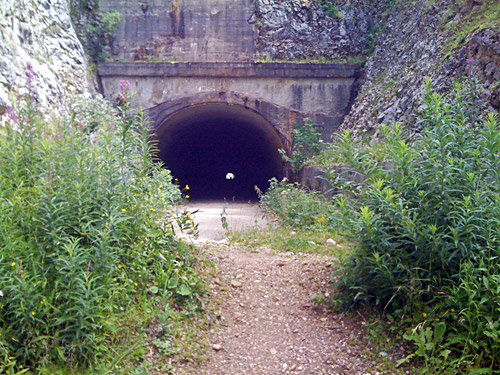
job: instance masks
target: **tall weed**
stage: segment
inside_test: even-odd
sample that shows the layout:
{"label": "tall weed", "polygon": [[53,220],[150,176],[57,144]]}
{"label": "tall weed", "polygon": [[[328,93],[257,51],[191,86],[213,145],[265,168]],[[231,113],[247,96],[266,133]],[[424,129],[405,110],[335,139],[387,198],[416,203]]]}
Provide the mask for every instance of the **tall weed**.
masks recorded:
{"label": "tall weed", "polygon": [[266,193],[261,196],[261,204],[268,210],[276,214],[280,221],[287,225],[294,227],[311,228],[320,226],[324,227],[328,226],[328,221],[331,211],[331,207],[327,202],[326,198],[317,192],[308,192],[300,188],[295,184],[288,183],[286,179],[279,181],[274,178],[270,179],[270,185]]}
{"label": "tall weed", "polygon": [[117,109],[112,109],[101,100],[78,100],[70,117],[52,122],[45,120],[37,110],[34,99],[29,95],[15,108],[8,110],[8,116],[0,130],[0,372],[28,367],[36,371],[49,363],[63,363],[67,366],[89,366],[106,350],[106,340],[111,314],[125,311],[154,286],[165,301],[189,298],[200,292],[200,281],[192,267],[192,259],[186,246],[179,245],[172,235],[176,219],[173,206],[181,197],[181,193],[171,181],[171,174],[152,159],[155,150],[150,141],[149,127],[141,113],[134,112],[128,105],[131,94],[129,82],[122,82],[122,103]]}
{"label": "tall weed", "polygon": [[[500,125],[497,116],[480,113],[475,93],[468,84],[457,84],[451,98],[433,93],[429,81],[420,120],[423,130],[411,143],[397,127],[385,131],[385,160],[374,158],[370,152],[345,154],[353,168],[367,177],[361,185],[342,184],[342,176],[333,176],[332,181],[349,194],[337,196],[335,221],[356,244],[351,254],[345,260],[336,287],[339,305],[350,308],[357,306],[374,306],[387,313],[408,317],[419,324],[413,335],[407,336],[417,344],[434,337],[432,332],[439,328],[439,342],[425,342],[417,355],[434,359],[433,371],[460,371],[467,374],[473,368],[487,371],[500,370],[500,360],[498,339],[500,318],[498,306],[499,297],[500,199],[498,183],[500,163]],[[344,135],[345,150],[350,150],[349,137]]]}

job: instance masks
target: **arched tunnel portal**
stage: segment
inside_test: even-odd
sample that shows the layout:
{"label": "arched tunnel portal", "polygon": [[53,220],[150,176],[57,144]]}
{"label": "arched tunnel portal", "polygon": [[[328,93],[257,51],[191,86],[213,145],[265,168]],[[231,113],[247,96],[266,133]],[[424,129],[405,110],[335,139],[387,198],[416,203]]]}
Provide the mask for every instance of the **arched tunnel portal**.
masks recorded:
{"label": "arched tunnel portal", "polygon": [[[201,103],[177,110],[156,126],[156,138],[158,142],[159,156],[167,168],[171,170],[174,177],[178,179],[181,186],[189,185],[189,194],[193,200],[257,200],[254,186],[258,186],[261,190],[267,189],[269,179],[273,177],[282,178],[284,174],[283,163],[279,149],[285,148],[279,134],[270,122],[257,112],[242,105],[223,103]],[[234,179],[226,179],[228,173],[234,174]]]}

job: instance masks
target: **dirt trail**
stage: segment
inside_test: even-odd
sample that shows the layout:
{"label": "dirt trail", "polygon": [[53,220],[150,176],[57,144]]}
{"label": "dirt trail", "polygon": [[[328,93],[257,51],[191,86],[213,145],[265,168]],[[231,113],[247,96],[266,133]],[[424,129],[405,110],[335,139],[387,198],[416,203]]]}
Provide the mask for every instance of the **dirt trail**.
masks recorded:
{"label": "dirt trail", "polygon": [[[242,249],[221,241],[213,241],[205,245],[208,253],[218,269],[218,273],[211,286],[214,299],[222,301],[220,321],[208,335],[210,350],[208,361],[198,368],[179,368],[177,374],[233,375],[238,374],[252,375],[293,374],[382,374],[373,369],[363,350],[356,346],[362,331],[360,323],[351,321],[347,317],[328,313],[322,308],[316,307],[311,298],[320,295],[327,296],[330,291],[328,281],[333,268],[328,258],[316,255],[299,255],[291,253],[275,253],[270,249]],[[220,232],[214,222],[214,205],[207,208],[202,206],[196,218],[200,224],[200,233],[212,239],[218,239]],[[241,207],[238,220],[240,224],[255,223],[256,209]],[[207,217],[202,218],[205,214],[213,218],[211,222]],[[216,218],[220,227],[220,215]]]}

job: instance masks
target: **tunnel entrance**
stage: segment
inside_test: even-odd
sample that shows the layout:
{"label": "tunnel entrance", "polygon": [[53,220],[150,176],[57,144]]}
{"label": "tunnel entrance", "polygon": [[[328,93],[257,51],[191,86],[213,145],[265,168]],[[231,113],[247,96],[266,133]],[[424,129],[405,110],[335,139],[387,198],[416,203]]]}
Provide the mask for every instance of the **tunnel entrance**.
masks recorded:
{"label": "tunnel entrance", "polygon": [[175,113],[164,121],[157,129],[156,134],[158,142],[159,156],[166,166],[179,181],[180,186],[190,185],[189,196],[194,200],[257,200],[254,185],[263,190],[267,189],[269,178],[283,178],[283,162],[278,150],[284,146],[278,134],[271,124],[259,114],[243,106],[220,103],[212,103],[189,107]]}

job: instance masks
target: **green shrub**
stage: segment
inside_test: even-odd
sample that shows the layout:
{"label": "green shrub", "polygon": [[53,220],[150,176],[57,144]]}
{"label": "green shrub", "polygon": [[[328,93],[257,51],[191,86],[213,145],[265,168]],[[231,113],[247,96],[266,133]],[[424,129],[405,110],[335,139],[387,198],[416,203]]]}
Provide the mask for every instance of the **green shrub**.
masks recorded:
{"label": "green shrub", "polygon": [[261,204],[267,209],[277,215],[281,222],[292,227],[311,228],[318,226],[324,227],[328,226],[329,218],[331,211],[331,207],[320,193],[314,192],[308,192],[300,188],[295,184],[288,183],[286,179],[279,182],[275,178],[271,178],[268,190],[261,198]]}
{"label": "green shrub", "polygon": [[81,41],[87,55],[91,58],[92,62],[97,63],[111,57],[114,38],[119,24],[121,20],[121,14],[119,11],[99,12],[99,4],[98,0],[70,0],[71,10],[71,17],[79,38]]}
{"label": "green shrub", "polygon": [[317,0],[319,4],[319,7],[329,16],[333,18],[339,19],[343,18],[343,15],[339,8],[339,7],[335,2],[334,0]]}
{"label": "green shrub", "polygon": [[[180,199],[181,193],[171,181],[170,172],[151,160],[154,152],[147,123],[141,114],[133,112],[128,105],[130,94],[128,82],[122,82],[122,105],[115,111],[99,100],[77,101],[74,110],[88,109],[85,113],[76,112],[69,118],[49,123],[39,114],[32,98],[28,96],[18,107],[7,111],[8,116],[0,130],[0,372],[11,372],[24,366],[36,370],[50,363],[62,362],[67,366],[88,366],[105,350],[111,313],[127,311],[140,298],[144,299],[154,286],[164,299],[182,300],[200,292],[199,279],[191,266],[192,262],[186,247],[177,243],[173,236],[174,221],[173,204]],[[100,108],[101,120],[89,108]]]}
{"label": "green shrub", "polygon": [[[411,144],[400,130],[387,131],[385,140],[386,160],[380,160],[369,152],[350,152],[346,146],[346,155],[353,167],[368,178],[361,184],[342,186],[349,194],[336,197],[337,212],[336,221],[356,244],[351,254],[345,259],[339,280],[336,284],[338,303],[344,307],[371,306],[401,317],[406,316],[419,323],[418,328],[410,338],[422,347],[416,354],[428,359],[425,364],[433,366],[433,371],[447,371],[451,368],[462,371],[471,366],[477,368],[500,370],[500,345],[498,341],[500,318],[499,258],[500,254],[500,197],[498,184],[500,168],[500,123],[495,115],[484,116],[476,99],[479,95],[466,84],[457,84],[450,99],[432,92],[428,81],[424,105],[420,117],[422,131]],[[439,333],[439,342],[433,342],[432,331],[445,329],[445,333]],[[342,177],[337,176],[332,182],[338,184]],[[342,139],[348,144],[348,136]]]}
{"label": "green shrub", "polygon": [[315,128],[311,120],[307,120],[305,124],[297,124],[292,133],[292,139],[293,137],[291,155],[289,158],[283,149],[279,150],[283,159],[291,164],[292,170],[295,173],[301,170],[307,160],[316,155],[322,150],[322,143],[321,138],[322,130]]}

